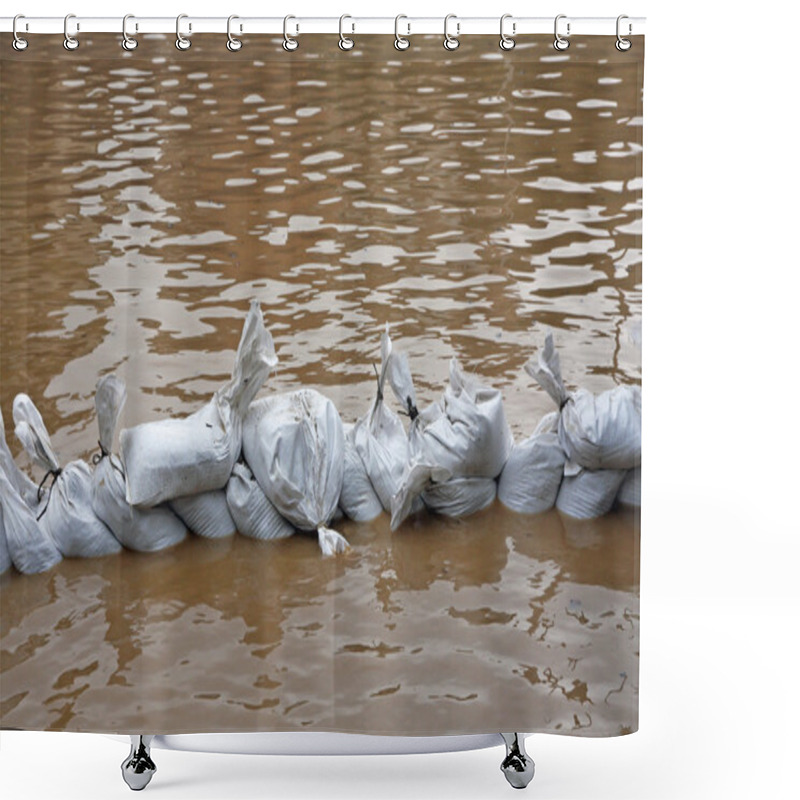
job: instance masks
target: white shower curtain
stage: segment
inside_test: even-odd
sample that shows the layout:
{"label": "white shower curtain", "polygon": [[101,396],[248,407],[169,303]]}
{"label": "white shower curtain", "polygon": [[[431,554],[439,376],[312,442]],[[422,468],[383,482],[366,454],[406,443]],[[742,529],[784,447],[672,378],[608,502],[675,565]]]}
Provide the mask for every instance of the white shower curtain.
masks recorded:
{"label": "white shower curtain", "polygon": [[36,38],[26,52],[4,47],[0,56],[0,265],[2,329],[0,395],[8,453],[2,467],[3,534],[8,566],[2,577],[2,727],[29,730],[131,732],[328,731],[419,736],[513,730],[596,736],[628,734],[638,727],[643,40],[621,53],[611,37],[575,37],[566,51],[554,50],[552,36],[520,37],[514,50],[501,51],[496,36],[471,36],[447,53],[440,37],[420,36],[402,53],[385,37],[353,37],[356,47],[342,52],[329,37],[300,34],[298,50],[286,53],[279,38],[245,36],[241,51],[228,52],[219,36],[197,35],[182,53],[167,35],[141,35],[137,49],[125,53],[111,34],[83,35],[72,53],[55,37]]}

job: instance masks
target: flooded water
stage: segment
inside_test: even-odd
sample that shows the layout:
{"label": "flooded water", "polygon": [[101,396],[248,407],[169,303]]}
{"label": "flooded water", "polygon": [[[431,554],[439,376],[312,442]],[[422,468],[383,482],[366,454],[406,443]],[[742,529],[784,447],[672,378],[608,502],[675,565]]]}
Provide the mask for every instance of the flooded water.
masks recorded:
{"label": "flooded water", "polygon": [[[0,47],[0,313],[0,400],[8,434],[13,396],[23,390],[36,401],[64,462],[96,451],[95,383],[112,370],[126,380],[129,395],[121,426],[195,411],[229,375],[249,299],[259,298],[281,362],[263,393],[311,386],[330,396],[348,423],[368,411],[381,329],[389,321],[395,346],[407,351],[421,406],[441,394],[451,356],[501,390],[514,436],[526,437],[553,404],[521,368],[552,328],[568,385],[598,391],[641,380],[642,51],[618,54],[610,37],[574,39],[568,53],[555,53],[550,37],[534,37],[501,55],[495,37],[468,37],[456,53],[445,53],[438,38],[413,37],[411,50],[399,55],[385,37],[363,37],[349,54],[340,52],[331,37],[304,36],[293,55],[262,37],[230,55],[221,37],[196,37],[188,53],[177,52],[171,38],[146,37],[134,53],[123,53],[116,37],[85,36],[77,52],[65,53],[58,37],[39,38],[24,54]],[[166,553],[67,561],[42,576],[4,575],[0,581],[0,707],[2,727],[106,731],[319,730],[426,734],[521,729],[603,736],[637,729],[639,515],[622,509],[594,522],[578,523],[553,512],[529,518],[495,505],[466,520],[417,517],[390,535],[386,516],[370,524],[340,523],[353,551],[338,559],[321,559],[315,540],[302,534],[278,543],[190,540]]]}

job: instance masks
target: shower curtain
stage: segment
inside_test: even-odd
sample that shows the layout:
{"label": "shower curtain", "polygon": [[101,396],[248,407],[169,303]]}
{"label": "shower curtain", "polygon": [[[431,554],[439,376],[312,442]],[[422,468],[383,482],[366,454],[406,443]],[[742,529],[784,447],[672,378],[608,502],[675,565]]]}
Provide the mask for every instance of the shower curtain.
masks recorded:
{"label": "shower curtain", "polygon": [[394,50],[391,37],[365,36],[344,52],[330,36],[305,35],[292,53],[271,37],[245,37],[241,51],[228,53],[220,36],[200,35],[181,53],[170,36],[147,35],[128,53],[115,36],[95,34],[70,53],[58,37],[37,37],[26,51],[0,50],[0,407],[4,421],[0,471],[0,711],[2,728],[129,733],[320,731],[423,736],[509,730],[595,736],[629,734],[638,726],[643,37],[627,52],[616,51],[613,37],[574,37],[567,51],[554,50],[552,37],[528,36],[504,53],[493,36],[471,36],[446,53],[439,37],[417,36],[407,51]]}

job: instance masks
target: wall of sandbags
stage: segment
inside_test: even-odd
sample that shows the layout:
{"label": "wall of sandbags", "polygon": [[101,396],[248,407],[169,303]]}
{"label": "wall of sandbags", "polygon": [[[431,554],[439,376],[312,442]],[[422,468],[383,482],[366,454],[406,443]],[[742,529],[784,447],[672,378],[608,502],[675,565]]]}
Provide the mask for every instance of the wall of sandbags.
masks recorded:
{"label": "wall of sandbags", "polygon": [[[346,551],[347,540],[329,526],[342,515],[365,522],[387,512],[395,531],[411,513],[423,512],[461,517],[488,507],[497,499],[513,511],[534,515],[555,507],[572,518],[587,519],[605,515],[616,503],[639,505],[641,473],[641,391],[638,385],[618,386],[601,394],[566,390],[552,333],[524,368],[556,405],[523,441],[515,441],[506,419],[501,393],[465,372],[455,358],[450,363],[449,384],[439,399],[419,410],[408,358],[394,348],[387,328],[381,336],[381,360],[376,393],[363,417],[346,426],[331,399],[309,388],[256,399],[278,360],[258,302],[253,301],[246,317],[231,377],[200,410],[186,417],[148,422],[120,431],[120,455],[111,451],[126,393],[124,384],[112,374],[100,379],[95,394],[100,450],[90,465],[80,459],[61,466],[39,411],[26,394],[16,396],[13,407],[14,433],[42,477],[38,486],[18,467],[10,451],[0,416],[0,571],[42,572],[66,557],[91,557],[117,553],[122,547],[151,553],[175,545],[191,533],[213,539],[238,533],[265,541],[289,536],[296,530],[315,531],[324,556]],[[390,386],[402,412],[394,412],[385,401]]]}

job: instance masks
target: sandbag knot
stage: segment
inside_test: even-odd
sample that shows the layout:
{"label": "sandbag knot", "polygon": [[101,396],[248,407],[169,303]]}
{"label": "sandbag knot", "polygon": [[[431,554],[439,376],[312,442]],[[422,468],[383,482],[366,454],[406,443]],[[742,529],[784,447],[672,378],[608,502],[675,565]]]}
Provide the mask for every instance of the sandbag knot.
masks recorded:
{"label": "sandbag knot", "polygon": [[48,470],[38,487],[37,492],[37,502],[41,502],[42,495],[45,483],[50,476],[52,476],[53,480],[50,487],[50,492],[44,507],[36,518],[39,521],[47,509],[52,491],[56,481],[62,472],[61,468]]}

